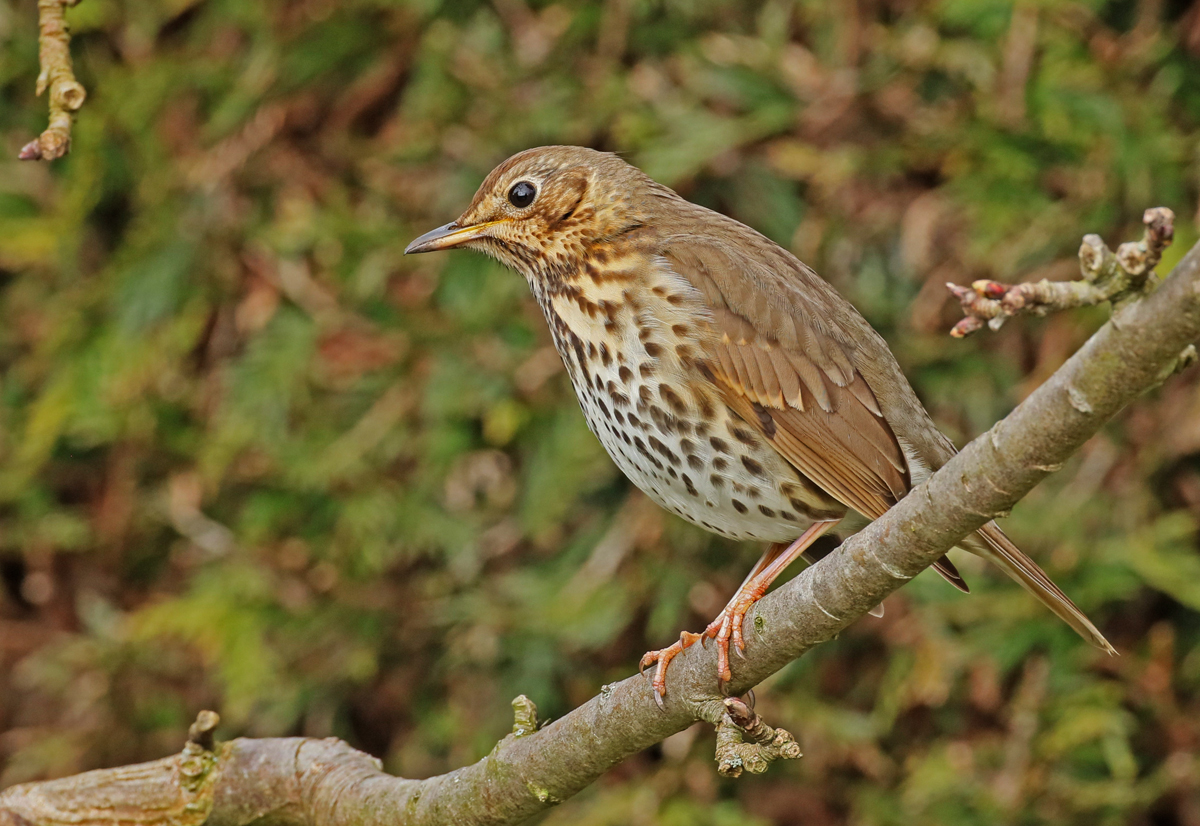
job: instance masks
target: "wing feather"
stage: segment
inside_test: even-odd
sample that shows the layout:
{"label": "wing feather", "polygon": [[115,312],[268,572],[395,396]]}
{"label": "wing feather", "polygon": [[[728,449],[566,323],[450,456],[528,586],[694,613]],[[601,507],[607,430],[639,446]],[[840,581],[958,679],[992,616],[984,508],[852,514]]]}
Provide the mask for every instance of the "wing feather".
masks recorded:
{"label": "wing feather", "polygon": [[[911,489],[907,457],[864,376],[856,370],[845,342],[832,335],[819,315],[805,315],[803,302],[772,302],[768,289],[744,289],[741,294],[730,294],[731,270],[742,267],[742,275],[765,288],[767,279],[748,262],[737,260],[719,247],[694,240],[663,252],[668,264],[699,291],[712,314],[717,333],[706,340],[706,368],[729,408],[770,440],[789,463],[841,503],[875,520]],[[936,570],[962,591],[968,588],[947,557],[933,564]]]}

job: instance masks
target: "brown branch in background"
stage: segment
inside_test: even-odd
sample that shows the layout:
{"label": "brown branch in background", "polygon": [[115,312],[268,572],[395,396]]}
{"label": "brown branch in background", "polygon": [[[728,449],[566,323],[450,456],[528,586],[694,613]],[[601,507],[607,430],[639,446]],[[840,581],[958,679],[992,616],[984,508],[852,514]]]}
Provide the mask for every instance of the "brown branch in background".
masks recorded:
{"label": "brown branch in background", "polygon": [[[417,781],[383,774],[379,762],[336,739],[288,738],[244,739],[210,744],[215,715],[201,715],[182,754],[151,763],[94,771],[63,779],[15,786],[0,793],[0,826],[89,826],[152,822],[160,826],[271,824],[275,826],[417,826],[518,823],[574,795],[620,761],[701,720],[719,722],[719,770],[756,770],[774,758],[799,756],[791,736],[765,725],[746,705],[720,696],[713,647],[693,646],[674,661],[664,709],[659,709],[649,682],[637,676],[603,687],[598,695],[558,720],[539,725],[535,706],[523,697],[514,702],[514,727],[482,761],[446,774]],[[1200,246],[1196,245],[1157,290],[1120,304],[1107,324],[1022,404],[884,514],[830,554],[758,602],[747,616],[746,658],[734,673],[729,692],[741,694],[810,649],[834,638],[966,536],[1009,508],[1071,455],[1124,405],[1158,382],[1164,369],[1176,363],[1180,350],[1200,336]],[[1130,267],[1150,272],[1154,242],[1125,252]],[[1013,720],[1016,737],[1024,737],[1019,720]]]}
{"label": "brown branch in background", "polygon": [[64,13],[64,7],[76,5],[80,0],[38,0],[39,20],[39,54],[40,72],[37,82],[37,95],[49,91],[49,125],[42,134],[21,149],[18,157],[22,160],[53,160],[64,156],[70,149],[70,133],[74,113],[84,104],[87,90],[75,79],[70,52],[70,36]]}
{"label": "brown branch in background", "polygon": [[1174,213],[1164,206],[1145,210],[1143,221],[1146,227],[1142,241],[1123,243],[1114,255],[1097,234],[1085,235],[1079,252],[1080,268],[1084,280],[1059,282],[1043,280],[1038,282],[1012,285],[990,280],[977,280],[969,288],[948,283],[947,287],[961,303],[965,317],[952,328],[951,336],[963,338],[986,325],[997,331],[1008,318],[1024,313],[1042,316],[1049,312],[1110,301],[1118,303],[1123,299],[1153,288],[1157,282],[1151,276],[1165,249],[1174,239]]}

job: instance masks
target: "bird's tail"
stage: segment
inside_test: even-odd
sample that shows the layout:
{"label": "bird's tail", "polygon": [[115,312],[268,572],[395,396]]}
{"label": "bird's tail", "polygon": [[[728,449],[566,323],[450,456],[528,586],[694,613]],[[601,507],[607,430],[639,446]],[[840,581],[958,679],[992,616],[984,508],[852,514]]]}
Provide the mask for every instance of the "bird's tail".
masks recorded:
{"label": "bird's tail", "polygon": [[994,522],[990,522],[962,543],[963,547],[983,557],[999,567],[1031,593],[1086,640],[1110,654],[1118,653],[1087,617],[1048,577],[1031,559],[1018,549]]}

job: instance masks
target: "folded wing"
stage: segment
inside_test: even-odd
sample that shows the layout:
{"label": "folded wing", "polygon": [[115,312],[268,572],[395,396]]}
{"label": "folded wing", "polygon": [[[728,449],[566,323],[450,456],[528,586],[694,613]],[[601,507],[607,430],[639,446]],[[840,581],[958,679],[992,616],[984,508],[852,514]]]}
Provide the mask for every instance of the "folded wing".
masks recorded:
{"label": "folded wing", "polygon": [[[804,311],[809,302],[796,301],[774,273],[762,272],[757,262],[738,261],[718,244],[695,239],[674,244],[664,253],[669,265],[702,293],[713,315],[717,336],[709,341],[704,368],[729,407],[772,442],[776,449],[801,473],[845,505],[870,518],[878,518],[910,490],[912,482],[907,456],[862,374],[855,369],[842,336],[832,328],[832,321]],[[965,591],[966,585],[945,556],[934,566],[948,581]],[[759,287],[732,295],[730,285],[738,282]],[[731,269],[741,267],[738,279],[731,278]]]}

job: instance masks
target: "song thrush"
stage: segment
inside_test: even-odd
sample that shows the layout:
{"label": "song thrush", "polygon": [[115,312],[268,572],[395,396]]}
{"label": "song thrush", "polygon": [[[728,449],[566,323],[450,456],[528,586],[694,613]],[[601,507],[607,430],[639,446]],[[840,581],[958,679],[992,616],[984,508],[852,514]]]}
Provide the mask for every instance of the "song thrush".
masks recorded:
{"label": "song thrush", "polygon": [[[544,147],[521,152],[492,170],[461,217],[414,240],[405,252],[415,253],[464,247],[487,253],[524,275],[541,306],[590,428],[622,471],[653,500],[673,513],[725,537],[772,542],[725,609],[701,635],[682,633],[679,643],[644,656],[642,666],[657,663],[653,686],[661,703],[669,660],[697,639],[717,638],[719,678],[729,680],[729,643],[741,652],[743,615],[790,563],[852,511],[874,520],[956,452],[921,405],[884,341],[854,308],[808,266],[756,231],[724,215],[690,203],[614,155],[577,147]],[[1087,640],[1110,652],[1114,650],[1088,619],[993,522],[961,544],[1002,568]],[[944,556],[935,566],[946,579],[967,590],[954,568]]]}

